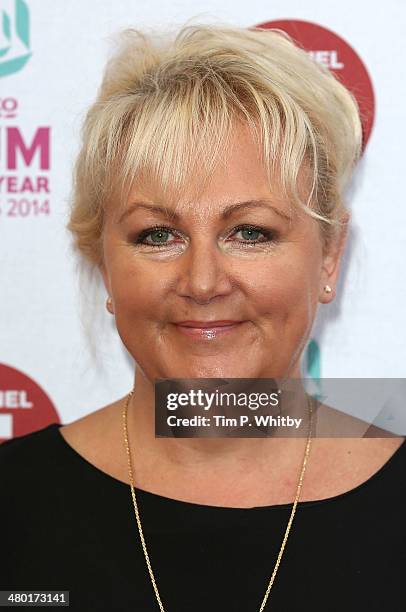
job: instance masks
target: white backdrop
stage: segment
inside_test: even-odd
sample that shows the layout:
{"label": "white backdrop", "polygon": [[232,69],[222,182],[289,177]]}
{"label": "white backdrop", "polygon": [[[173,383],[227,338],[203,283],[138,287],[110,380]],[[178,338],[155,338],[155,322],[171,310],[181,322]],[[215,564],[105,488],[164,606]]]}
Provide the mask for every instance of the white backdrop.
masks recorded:
{"label": "white backdrop", "polygon": [[[0,77],[0,177],[25,177],[49,179],[49,193],[12,192],[17,186],[0,179],[1,336],[0,355],[0,439],[42,427],[44,408],[29,397],[30,385],[24,389],[24,376],[31,378],[45,393],[57,412],[46,420],[68,422],[121,396],[132,387],[132,365],[104,307],[105,293],[89,286],[84,298],[84,311],[98,358],[92,357],[80,321],[80,295],[78,289],[78,273],[65,227],[73,161],[77,151],[80,125],[86,109],[95,96],[111,45],[111,35],[125,27],[168,27],[197,16],[206,21],[222,21],[247,27],[277,19],[302,19],[326,27],[347,41],[357,52],[371,76],[376,98],[375,124],[358,172],[350,204],[354,220],[335,303],[321,307],[312,335],[321,348],[321,375],[327,377],[406,378],[405,349],[406,330],[405,317],[406,210],[404,200],[404,102],[406,95],[404,30],[406,22],[406,4],[401,0],[341,2],[289,0],[205,1],[119,0],[58,1],[52,0],[0,0],[0,9],[3,13],[3,31],[0,43],[0,71],[9,57],[32,53],[23,67]],[[19,156],[16,170],[11,168],[7,153],[7,127],[17,126],[28,144],[39,127],[49,128],[49,168],[41,168],[38,154],[28,164]],[[20,12],[21,27],[30,31],[16,33],[16,10]],[[21,379],[12,378],[9,368],[20,371]],[[15,48],[1,54],[11,39]]]}

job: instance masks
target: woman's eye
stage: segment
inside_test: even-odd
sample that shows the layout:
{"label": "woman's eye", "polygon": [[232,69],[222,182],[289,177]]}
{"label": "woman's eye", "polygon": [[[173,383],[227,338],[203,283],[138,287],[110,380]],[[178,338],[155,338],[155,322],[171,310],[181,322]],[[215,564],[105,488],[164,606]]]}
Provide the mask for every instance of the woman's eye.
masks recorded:
{"label": "woman's eye", "polygon": [[[164,246],[169,243],[165,239],[169,234],[173,233],[169,228],[161,227],[155,228],[150,228],[142,232],[138,237],[136,242],[142,244],[154,247]],[[152,241],[146,241],[146,238],[150,236]]]}
{"label": "woman's eye", "polygon": [[[233,231],[236,234],[241,234],[243,240],[238,240],[238,242],[243,242],[257,244],[257,243],[270,242],[270,236],[272,241],[272,232],[268,231],[263,228],[252,226],[241,226]],[[266,239],[259,240],[257,236],[261,234]]]}

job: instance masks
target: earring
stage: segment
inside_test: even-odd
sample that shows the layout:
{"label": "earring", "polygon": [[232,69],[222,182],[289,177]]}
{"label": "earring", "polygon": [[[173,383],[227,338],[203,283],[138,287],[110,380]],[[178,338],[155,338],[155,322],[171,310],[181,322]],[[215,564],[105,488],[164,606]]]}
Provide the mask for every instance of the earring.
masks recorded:
{"label": "earring", "polygon": [[324,291],[327,293],[331,293],[332,292],[332,288],[328,285],[325,285],[324,287]]}
{"label": "earring", "polygon": [[106,301],[106,307],[108,311],[112,314],[113,314],[113,303],[111,297],[108,297]]}

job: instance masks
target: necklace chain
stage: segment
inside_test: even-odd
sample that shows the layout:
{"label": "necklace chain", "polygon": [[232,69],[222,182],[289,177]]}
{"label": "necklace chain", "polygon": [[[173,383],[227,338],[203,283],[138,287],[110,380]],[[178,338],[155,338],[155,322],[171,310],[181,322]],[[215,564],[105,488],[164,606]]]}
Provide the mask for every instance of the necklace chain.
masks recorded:
{"label": "necklace chain", "polygon": [[[136,497],[131,454],[129,441],[127,423],[127,414],[130,401],[134,393],[134,388],[128,395],[125,402],[122,413],[124,434],[124,439],[128,463],[128,470],[131,492],[137,524],[141,542],[152,585],[154,590],[159,607],[161,612],[165,612],[159,593],[150,561],[145,541]],[[309,397],[307,399],[309,414],[309,424],[308,435],[302,467],[290,516],[279,553],[270,580],[260,607],[259,612],[263,612],[277,573],[288,538],[295,514],[297,505],[299,500],[307,463],[310,452],[312,436],[312,403]]]}

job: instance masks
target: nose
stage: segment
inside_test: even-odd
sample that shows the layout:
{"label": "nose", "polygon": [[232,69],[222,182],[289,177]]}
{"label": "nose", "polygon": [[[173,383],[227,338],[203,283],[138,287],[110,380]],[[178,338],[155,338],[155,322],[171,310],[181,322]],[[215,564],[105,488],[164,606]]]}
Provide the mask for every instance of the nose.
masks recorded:
{"label": "nose", "polygon": [[192,298],[196,303],[203,304],[209,303],[214,297],[223,296],[229,294],[233,287],[230,268],[227,264],[226,254],[221,251],[221,250],[213,239],[201,235],[191,242],[186,252],[176,261],[179,266],[179,275],[177,287],[179,296]]}

